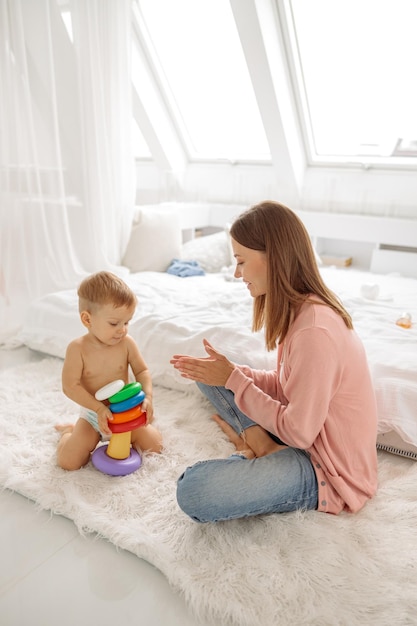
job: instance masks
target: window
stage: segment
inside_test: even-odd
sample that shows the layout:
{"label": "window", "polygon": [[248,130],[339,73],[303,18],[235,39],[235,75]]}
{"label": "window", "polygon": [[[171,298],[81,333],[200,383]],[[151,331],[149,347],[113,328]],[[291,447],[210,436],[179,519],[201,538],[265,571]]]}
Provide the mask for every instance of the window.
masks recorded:
{"label": "window", "polygon": [[72,21],[71,14],[70,10],[66,8],[62,8],[61,11],[61,15],[69,37],[71,41],[72,43],[73,41],[73,36]]}
{"label": "window", "polygon": [[135,119],[132,119],[132,141],[133,153],[136,158],[147,159],[151,159],[151,153],[147,144],[145,140]]}
{"label": "window", "polygon": [[396,163],[408,165],[417,164],[417,83],[414,77],[417,54],[417,39],[415,35],[415,26],[417,22],[417,2],[413,0],[286,0],[277,0],[282,22],[286,25],[286,34],[305,132],[312,161],[353,161],[392,165]]}
{"label": "window", "polygon": [[270,160],[270,152],[229,2],[224,0],[137,0],[137,5],[147,29],[152,46],[151,55],[158,72],[163,90],[179,132],[185,142],[190,159]]}

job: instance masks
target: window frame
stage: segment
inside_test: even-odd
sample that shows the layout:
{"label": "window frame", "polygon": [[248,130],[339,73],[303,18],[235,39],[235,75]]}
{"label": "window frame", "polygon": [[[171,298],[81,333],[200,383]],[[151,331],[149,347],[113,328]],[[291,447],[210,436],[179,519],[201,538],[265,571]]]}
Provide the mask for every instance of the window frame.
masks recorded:
{"label": "window frame", "polygon": [[360,155],[341,156],[319,155],[315,152],[312,125],[309,113],[308,99],[303,79],[302,64],[298,51],[295,22],[291,4],[291,0],[275,0],[279,22],[282,32],[289,70],[291,74],[293,92],[300,122],[300,126],[304,141],[307,161],[310,166],[322,166],[369,169],[369,168],[397,170],[417,170],[417,150],[413,155],[403,156],[399,154],[388,156]]}

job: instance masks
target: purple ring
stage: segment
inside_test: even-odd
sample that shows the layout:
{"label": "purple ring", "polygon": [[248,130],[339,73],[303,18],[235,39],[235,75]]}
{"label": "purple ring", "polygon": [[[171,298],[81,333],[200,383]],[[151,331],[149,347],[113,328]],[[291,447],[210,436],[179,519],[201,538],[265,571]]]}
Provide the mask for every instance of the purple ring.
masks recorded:
{"label": "purple ring", "polygon": [[107,454],[107,450],[108,444],[97,447],[93,453],[91,459],[94,467],[103,473],[114,476],[124,476],[134,472],[141,466],[142,460],[140,454],[135,449],[131,448],[129,456],[125,459],[114,459]]}

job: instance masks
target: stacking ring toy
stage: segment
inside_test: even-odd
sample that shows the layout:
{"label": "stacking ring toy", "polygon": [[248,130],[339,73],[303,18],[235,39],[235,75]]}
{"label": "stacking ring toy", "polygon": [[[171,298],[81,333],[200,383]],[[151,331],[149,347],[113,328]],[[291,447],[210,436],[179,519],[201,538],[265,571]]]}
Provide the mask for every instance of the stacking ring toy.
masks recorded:
{"label": "stacking ring toy", "polygon": [[115,424],[119,424],[123,423],[128,422],[140,416],[143,412],[142,405],[138,405],[130,409],[120,413],[112,413],[113,419],[108,421],[108,423]]}
{"label": "stacking ring toy", "polygon": [[104,386],[98,390],[95,394],[95,398],[100,401],[107,399],[116,394],[125,386],[124,380],[118,379]]}
{"label": "stacking ring toy", "polygon": [[110,403],[117,403],[127,399],[134,395],[135,395],[141,391],[142,387],[139,382],[135,381],[127,384],[123,386],[123,388],[108,398]]}
{"label": "stacking ring toy", "polygon": [[93,452],[92,459],[93,465],[99,470],[106,474],[114,476],[124,476],[134,472],[141,466],[142,460],[140,454],[135,449],[131,449],[129,457],[125,459],[114,459],[107,454],[107,445],[102,445]]}
{"label": "stacking ring toy", "polygon": [[127,422],[119,423],[114,423],[110,421],[108,422],[109,428],[113,434],[128,432],[135,430],[140,427],[146,425],[147,416],[145,412],[139,415],[138,417],[133,420]]}
{"label": "stacking ring toy", "polygon": [[126,399],[126,400],[115,403],[110,403],[109,408],[112,413],[119,413],[124,412],[142,403],[145,398],[145,394],[142,390],[140,392],[131,397]]}
{"label": "stacking ring toy", "polygon": [[123,380],[116,380],[98,390],[94,396],[99,400],[109,400],[109,408],[112,414],[112,419],[107,421],[112,435],[108,444],[96,448],[91,457],[93,465],[99,470],[107,474],[115,476],[123,476],[133,472],[139,468],[142,462],[141,455],[132,447],[131,432],[147,424],[147,414],[142,409],[142,404],[146,396],[141,384],[136,381],[125,385]]}

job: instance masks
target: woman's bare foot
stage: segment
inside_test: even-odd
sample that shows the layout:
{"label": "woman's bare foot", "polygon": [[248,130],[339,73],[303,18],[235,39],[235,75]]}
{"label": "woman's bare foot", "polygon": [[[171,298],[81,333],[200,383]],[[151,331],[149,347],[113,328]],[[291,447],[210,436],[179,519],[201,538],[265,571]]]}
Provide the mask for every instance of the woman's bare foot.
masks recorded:
{"label": "woman's bare foot", "polygon": [[257,458],[265,456],[287,448],[287,446],[276,442],[274,440],[264,428],[256,424],[249,427],[244,431],[245,440],[254,453]]}
{"label": "woman's bare foot", "polygon": [[218,414],[213,414],[212,418],[219,426],[226,435],[231,442],[236,448],[236,450],[247,458],[251,459],[255,458],[255,454],[251,448],[247,444],[233,429],[230,425],[221,418]]}
{"label": "woman's bare foot", "polygon": [[268,455],[283,449],[287,448],[287,446],[276,443],[262,427],[258,425],[252,426],[245,430],[242,436],[239,436],[228,423],[223,420],[219,415],[216,414],[211,417],[220,427],[230,440],[235,446],[237,450],[249,458],[257,458]]}

